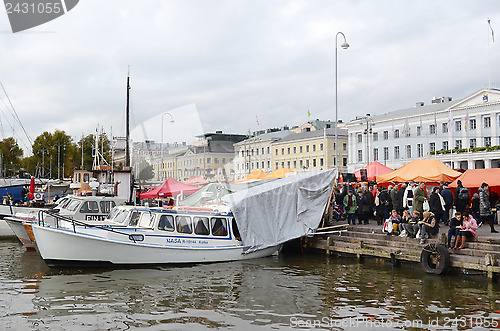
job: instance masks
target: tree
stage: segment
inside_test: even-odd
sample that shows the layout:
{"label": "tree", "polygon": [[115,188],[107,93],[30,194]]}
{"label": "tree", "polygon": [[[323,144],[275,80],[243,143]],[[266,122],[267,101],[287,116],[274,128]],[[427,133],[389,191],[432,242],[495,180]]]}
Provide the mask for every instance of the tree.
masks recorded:
{"label": "tree", "polygon": [[138,179],[141,181],[146,181],[152,179],[154,176],[154,170],[152,166],[146,161],[142,161],[139,165],[138,170]]}
{"label": "tree", "polygon": [[0,152],[2,156],[2,165],[4,170],[4,176],[14,176],[20,168],[21,162],[21,158],[23,155],[23,151],[18,145],[16,141],[11,137],[3,139],[0,143]]}
{"label": "tree", "polygon": [[67,177],[72,175],[72,172],[75,165],[75,153],[76,149],[73,143],[71,136],[67,135],[64,131],[56,130],[53,134],[48,132],[44,132],[36,138],[33,144],[33,154],[37,157],[38,163],[42,170],[40,175],[49,176],[52,178],[57,177]]}
{"label": "tree", "polygon": [[[83,144],[83,165],[84,169],[92,169],[95,152],[95,134],[90,134],[80,140],[76,149],[76,153],[75,158],[77,164],[75,165],[77,168],[81,168],[82,152],[82,142]],[[99,153],[101,153],[108,164],[111,164],[111,144],[109,139],[106,134],[99,135],[98,145]]]}

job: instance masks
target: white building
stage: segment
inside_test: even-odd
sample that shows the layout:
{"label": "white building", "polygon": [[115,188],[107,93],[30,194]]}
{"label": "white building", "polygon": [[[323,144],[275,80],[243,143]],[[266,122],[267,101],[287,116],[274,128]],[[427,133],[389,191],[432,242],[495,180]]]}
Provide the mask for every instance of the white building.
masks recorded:
{"label": "white building", "polygon": [[348,164],[349,172],[353,172],[374,161],[378,161],[387,166],[395,169],[417,158],[437,158],[452,168],[470,169],[500,167],[500,125],[500,90],[491,89],[483,89],[461,100],[453,101],[451,97],[434,98],[429,106],[419,101],[414,108],[395,111],[381,115],[367,116],[354,120],[347,124],[349,135],[349,160]]}

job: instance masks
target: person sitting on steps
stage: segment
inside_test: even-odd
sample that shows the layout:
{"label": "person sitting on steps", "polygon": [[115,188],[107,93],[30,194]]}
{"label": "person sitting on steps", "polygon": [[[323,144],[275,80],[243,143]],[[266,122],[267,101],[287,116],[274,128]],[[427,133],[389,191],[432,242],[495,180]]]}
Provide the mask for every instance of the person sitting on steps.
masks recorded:
{"label": "person sitting on steps", "polygon": [[457,237],[454,249],[463,249],[465,246],[466,239],[470,239],[477,236],[475,231],[477,230],[478,226],[476,220],[472,216],[465,212],[462,217],[463,221],[462,222],[462,226],[456,227],[460,230],[457,233]]}

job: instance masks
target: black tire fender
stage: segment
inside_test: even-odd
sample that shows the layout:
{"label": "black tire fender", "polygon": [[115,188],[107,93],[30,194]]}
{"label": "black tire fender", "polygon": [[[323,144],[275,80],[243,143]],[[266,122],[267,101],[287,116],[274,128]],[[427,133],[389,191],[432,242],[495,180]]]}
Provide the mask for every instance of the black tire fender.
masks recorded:
{"label": "black tire fender", "polygon": [[429,274],[434,274],[439,275],[443,274],[447,272],[450,266],[450,256],[448,251],[446,247],[440,244],[436,244],[432,243],[425,246],[422,250],[420,260],[423,271]]}

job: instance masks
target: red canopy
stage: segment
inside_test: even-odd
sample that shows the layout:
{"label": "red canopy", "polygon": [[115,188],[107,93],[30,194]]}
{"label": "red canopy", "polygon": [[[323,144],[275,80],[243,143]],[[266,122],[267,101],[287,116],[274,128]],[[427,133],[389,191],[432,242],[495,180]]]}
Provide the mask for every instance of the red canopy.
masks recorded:
{"label": "red canopy", "polygon": [[178,181],[171,177],[169,177],[166,181],[154,189],[147,192],[141,194],[141,199],[148,199],[160,197],[170,197],[175,196],[181,193],[181,192],[185,195],[189,195],[201,189],[201,187],[198,187],[184,184]]}
{"label": "red canopy", "polygon": [[184,180],[184,184],[193,185],[205,185],[209,183],[208,181],[201,176],[192,176],[185,181]]}
{"label": "red canopy", "polygon": [[[376,177],[382,175],[386,174],[393,171],[394,170],[376,161],[375,161],[370,164],[362,169],[366,169],[367,171],[367,181],[373,182],[376,181]],[[354,172],[355,176],[358,181],[361,181],[361,169]]]}

